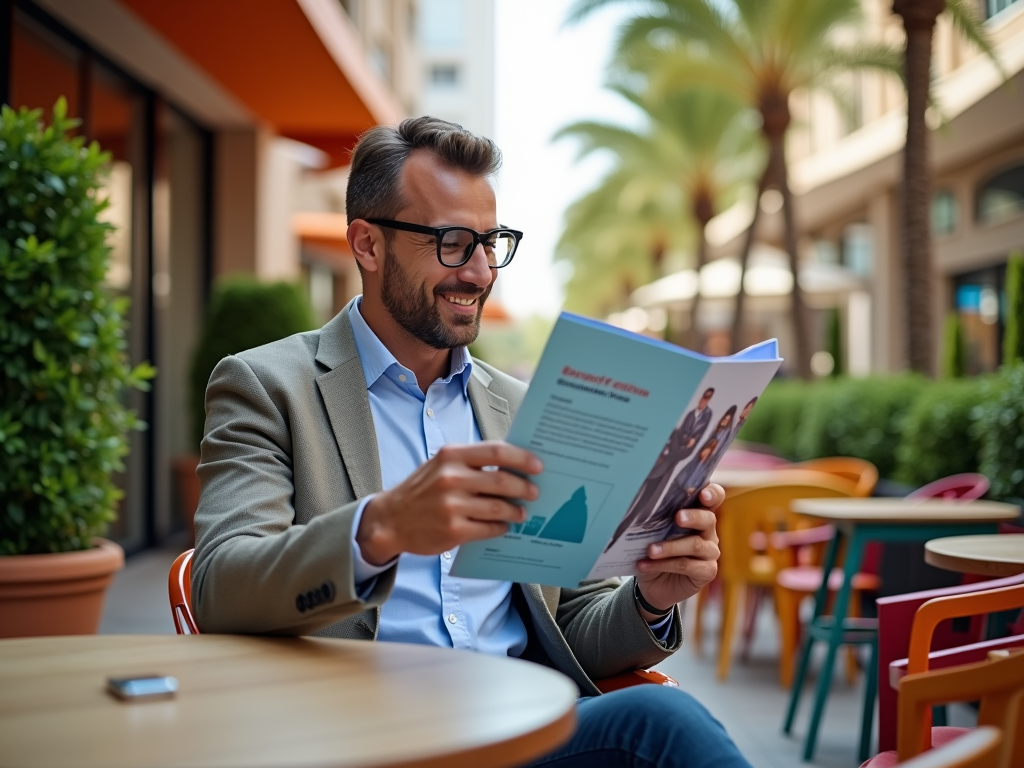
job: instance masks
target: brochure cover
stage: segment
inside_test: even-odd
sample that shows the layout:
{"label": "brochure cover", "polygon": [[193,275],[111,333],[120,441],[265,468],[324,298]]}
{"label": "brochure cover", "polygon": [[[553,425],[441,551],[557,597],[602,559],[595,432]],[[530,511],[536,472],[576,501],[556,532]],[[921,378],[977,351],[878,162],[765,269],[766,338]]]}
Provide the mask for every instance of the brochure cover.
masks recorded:
{"label": "brochure cover", "polygon": [[451,575],[571,587],[584,580],[636,574],[635,562],[643,557],[648,544],[685,533],[672,525],[673,513],[693,501],[781,363],[775,340],[767,341],[729,357],[711,358],[594,320],[562,312],[556,324],[526,396],[506,440],[530,450],[544,461],[544,472],[533,478],[540,492],[537,500],[525,503],[528,518],[503,536],[461,545]]}

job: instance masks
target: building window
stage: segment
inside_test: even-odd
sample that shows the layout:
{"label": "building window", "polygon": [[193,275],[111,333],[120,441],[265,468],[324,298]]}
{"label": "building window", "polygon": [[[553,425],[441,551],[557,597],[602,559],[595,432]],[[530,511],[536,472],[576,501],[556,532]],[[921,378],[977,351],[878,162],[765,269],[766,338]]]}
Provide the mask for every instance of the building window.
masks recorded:
{"label": "building window", "polygon": [[933,236],[940,237],[950,235],[956,230],[958,219],[958,207],[956,197],[952,190],[942,189],[935,192],[932,197],[931,214],[931,223]]}
{"label": "building window", "polygon": [[1005,265],[961,275],[954,279],[955,308],[961,322],[967,356],[967,370],[970,375],[996,370],[1000,362],[1001,341],[1005,319],[1006,300],[1005,295]]}
{"label": "building window", "polygon": [[454,87],[459,84],[460,76],[459,67],[454,64],[434,64],[430,70],[430,82],[433,87]]}
{"label": "building window", "polygon": [[979,223],[990,225],[999,224],[1024,214],[1024,164],[1020,164],[1003,171],[992,177],[979,187],[976,199],[976,218]]}
{"label": "building window", "polygon": [[842,264],[856,274],[866,277],[871,275],[873,268],[874,246],[872,225],[865,223],[855,223],[847,226],[842,232],[841,253]]}
{"label": "building window", "polygon": [[991,18],[1017,2],[1017,0],[985,0],[986,19]]}

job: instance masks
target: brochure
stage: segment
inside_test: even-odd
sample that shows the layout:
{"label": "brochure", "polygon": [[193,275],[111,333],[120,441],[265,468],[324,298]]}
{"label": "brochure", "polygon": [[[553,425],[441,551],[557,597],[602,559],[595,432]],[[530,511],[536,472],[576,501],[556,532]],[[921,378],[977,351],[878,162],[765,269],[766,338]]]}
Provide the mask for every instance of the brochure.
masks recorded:
{"label": "brochure", "polygon": [[644,557],[648,544],[687,533],[673,526],[674,511],[691,505],[781,363],[774,338],[729,357],[712,358],[587,318],[561,313],[507,439],[511,443],[529,449],[544,461],[544,472],[532,478],[540,490],[538,499],[524,503],[528,517],[503,536],[461,545],[451,570],[451,575],[570,587],[586,580],[637,574],[635,562]]}

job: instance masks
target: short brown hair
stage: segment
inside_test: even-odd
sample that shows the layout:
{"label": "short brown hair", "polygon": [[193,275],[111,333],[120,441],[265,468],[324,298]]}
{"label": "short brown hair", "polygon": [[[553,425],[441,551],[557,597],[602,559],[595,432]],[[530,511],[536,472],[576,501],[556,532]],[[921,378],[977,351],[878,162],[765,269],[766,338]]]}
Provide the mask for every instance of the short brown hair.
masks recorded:
{"label": "short brown hair", "polygon": [[401,195],[400,178],[405,161],[415,149],[428,149],[449,166],[476,176],[490,176],[496,174],[501,164],[501,152],[491,140],[474,134],[457,124],[428,116],[405,119],[397,126],[376,126],[362,134],[353,152],[346,193],[346,211],[348,220],[375,218],[393,218],[404,205]]}

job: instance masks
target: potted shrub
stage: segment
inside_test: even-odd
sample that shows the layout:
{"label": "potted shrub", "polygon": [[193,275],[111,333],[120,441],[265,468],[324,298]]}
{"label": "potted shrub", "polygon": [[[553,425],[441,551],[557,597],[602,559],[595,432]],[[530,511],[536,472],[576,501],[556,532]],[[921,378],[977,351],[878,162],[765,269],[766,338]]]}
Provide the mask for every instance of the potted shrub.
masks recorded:
{"label": "potted shrub", "polygon": [[[315,323],[308,299],[299,285],[287,282],[261,283],[250,277],[234,276],[218,282],[214,289],[198,342],[194,352],[190,376],[190,408],[193,443],[198,451],[203,436],[205,420],[205,390],[214,367],[224,357],[314,328]],[[194,540],[194,516],[199,500],[200,487],[196,471],[199,461],[198,454],[178,456],[174,462],[174,471],[182,513],[190,539]]]}
{"label": "potted shrub", "polygon": [[105,242],[111,228],[98,217],[106,205],[101,189],[110,156],[69,133],[78,122],[67,118],[63,98],[55,106],[50,127],[43,126],[40,111],[2,109],[0,120],[0,322],[0,636],[91,633],[97,630],[106,586],[123,563],[123,550],[114,543],[98,537],[114,518],[121,493],[111,475],[122,470],[130,430],[144,427],[123,404],[128,388],[144,389],[154,372],[147,364],[131,368],[126,357],[125,323],[126,299],[111,297],[103,285],[110,249]]}

